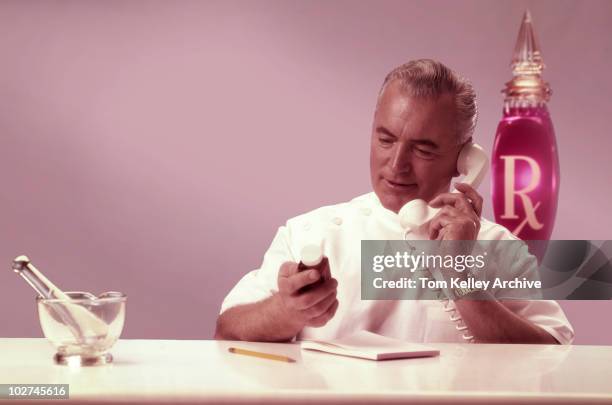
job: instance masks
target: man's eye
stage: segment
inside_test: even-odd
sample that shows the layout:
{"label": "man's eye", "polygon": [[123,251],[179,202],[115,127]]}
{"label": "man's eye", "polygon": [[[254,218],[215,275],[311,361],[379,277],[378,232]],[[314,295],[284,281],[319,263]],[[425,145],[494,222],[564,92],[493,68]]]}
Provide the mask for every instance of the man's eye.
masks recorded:
{"label": "man's eye", "polygon": [[415,148],[415,154],[419,157],[423,158],[424,159],[431,159],[436,156],[435,155],[435,154],[429,151],[423,149],[417,148]]}
{"label": "man's eye", "polygon": [[393,142],[394,141],[390,138],[379,137],[379,142],[383,145],[391,145]]}

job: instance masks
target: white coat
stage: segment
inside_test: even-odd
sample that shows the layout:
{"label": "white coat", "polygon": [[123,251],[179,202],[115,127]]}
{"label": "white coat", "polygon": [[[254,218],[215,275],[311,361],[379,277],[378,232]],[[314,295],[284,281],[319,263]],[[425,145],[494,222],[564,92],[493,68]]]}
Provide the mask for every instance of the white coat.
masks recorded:
{"label": "white coat", "polygon": [[[221,312],[231,307],[263,300],[278,291],[277,278],[280,265],[286,261],[298,262],[301,247],[313,239],[313,234],[324,238],[324,255],[328,258],[332,275],[338,282],[337,296],[339,304],[336,314],[325,326],[319,328],[305,327],[297,339],[332,339],[342,337],[360,330],[364,330],[412,342],[463,342],[462,333],[458,331],[439,301],[431,300],[361,300],[361,271],[360,258],[361,240],[381,240],[404,239],[404,232],[400,226],[397,214],[383,207],[375,193],[371,192],[344,203],[320,208],[288,220],[285,226],[279,228],[263,260],[261,267],[246,274],[230,292],[222,303]],[[541,327],[563,344],[568,344],[573,341],[574,333],[572,327],[556,301],[532,301],[505,302],[506,306],[518,315]],[[509,240],[516,239],[506,228],[482,218],[478,240]],[[518,261],[515,266],[535,266],[535,261]],[[511,269],[519,275],[526,270],[520,269]]]}

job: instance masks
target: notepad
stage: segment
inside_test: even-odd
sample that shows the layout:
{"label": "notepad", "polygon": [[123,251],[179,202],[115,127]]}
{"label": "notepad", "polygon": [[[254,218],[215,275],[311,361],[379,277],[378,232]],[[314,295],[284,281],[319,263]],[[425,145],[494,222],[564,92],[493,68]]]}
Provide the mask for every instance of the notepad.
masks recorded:
{"label": "notepad", "polygon": [[311,350],[324,352],[339,355],[374,360],[384,360],[423,357],[430,357],[439,355],[439,350],[424,345],[406,342],[396,339],[383,336],[367,331],[358,331],[360,332],[338,339],[325,341],[317,340],[305,340],[301,342],[301,348],[305,350]]}

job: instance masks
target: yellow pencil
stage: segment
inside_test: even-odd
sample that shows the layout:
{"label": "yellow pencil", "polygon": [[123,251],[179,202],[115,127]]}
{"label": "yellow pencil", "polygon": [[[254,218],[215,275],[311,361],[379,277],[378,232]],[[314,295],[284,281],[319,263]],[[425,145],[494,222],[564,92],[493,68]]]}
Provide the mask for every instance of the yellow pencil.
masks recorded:
{"label": "yellow pencil", "polygon": [[231,347],[227,350],[232,353],[239,354],[256,357],[266,359],[286,362],[292,363],[297,361],[289,357],[278,355],[266,353],[259,352],[243,349]]}

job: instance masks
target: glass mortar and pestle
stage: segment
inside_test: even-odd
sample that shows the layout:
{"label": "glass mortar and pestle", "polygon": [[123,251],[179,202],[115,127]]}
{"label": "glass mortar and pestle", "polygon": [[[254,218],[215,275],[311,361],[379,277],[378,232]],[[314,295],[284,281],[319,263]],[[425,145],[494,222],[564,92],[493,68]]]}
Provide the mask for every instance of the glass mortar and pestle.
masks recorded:
{"label": "glass mortar and pestle", "polygon": [[42,274],[30,261],[28,257],[22,255],[13,260],[12,269],[17,273],[38,293],[37,302],[40,324],[45,336],[58,349],[53,359],[57,364],[68,365],[80,365],[85,366],[106,364],[112,362],[113,358],[108,351],[118,339],[123,329],[125,318],[126,295],[119,292],[106,292],[96,296],[88,292],[63,292]]}

